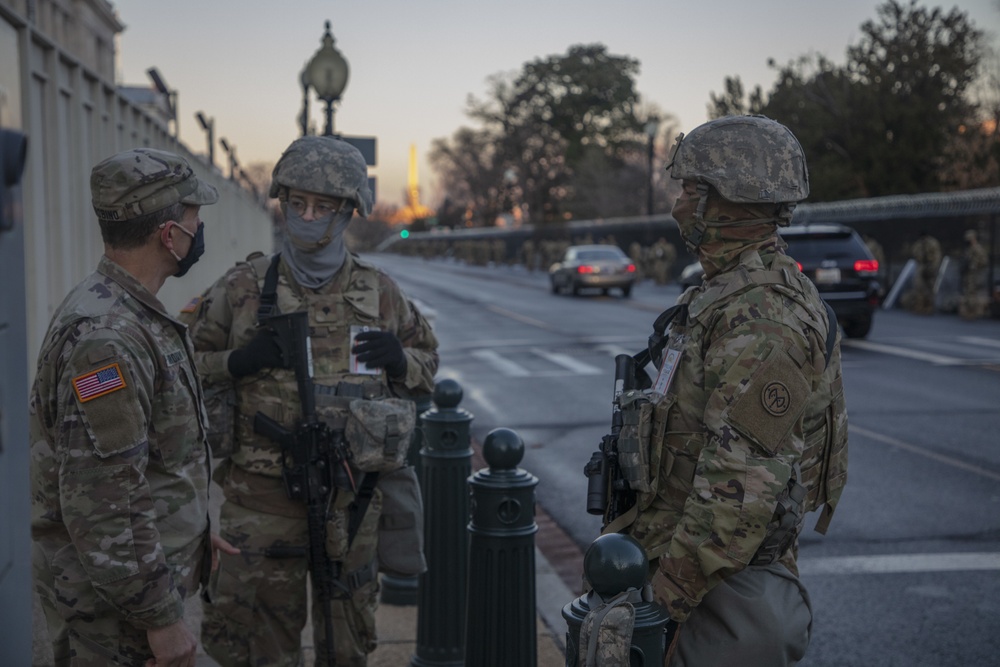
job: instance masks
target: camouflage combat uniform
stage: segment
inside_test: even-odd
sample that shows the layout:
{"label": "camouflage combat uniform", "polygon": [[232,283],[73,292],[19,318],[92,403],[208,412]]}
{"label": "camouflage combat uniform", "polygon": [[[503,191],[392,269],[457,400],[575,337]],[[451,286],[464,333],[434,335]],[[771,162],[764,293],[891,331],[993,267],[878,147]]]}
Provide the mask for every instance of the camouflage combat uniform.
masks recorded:
{"label": "camouflage combat uniform", "polygon": [[840,369],[839,334],[815,288],[784,252],[775,225],[788,224],[794,204],[808,196],[808,179],[802,147],[788,129],[768,118],[727,117],[706,123],[679,140],[672,161],[672,177],[683,181],[683,191],[672,211],[688,249],[698,253],[707,280],[682,294],[667,326],[659,374],[650,392],[648,490],[638,489],[634,516],[624,515],[618,520],[643,546],[650,561],[654,597],[679,624],[670,667],[731,664],[773,667],[795,664],[808,646],[812,617],[808,596],[796,575],[797,538],[805,512],[825,506],[816,530],[825,531],[846,479],[846,413]]}
{"label": "camouflage combat uniform", "polygon": [[967,246],[962,256],[961,263],[962,293],[958,311],[961,317],[965,319],[978,319],[984,317],[988,311],[988,300],[986,288],[989,258],[985,249],[978,241],[975,230],[967,230],[965,237]]}
{"label": "camouflage combat uniform", "polygon": [[940,243],[932,236],[925,234],[916,240],[911,249],[912,255],[917,264],[916,272],[914,273],[912,286],[904,302],[909,310],[918,314],[925,314],[929,315],[935,313],[935,286],[942,259]]}
{"label": "camouflage combat uniform", "polygon": [[182,620],[185,598],[197,591],[201,577],[208,574],[208,501],[209,465],[205,440],[206,420],[187,327],[168,316],[160,302],[132,276],[107,258],[102,258],[97,271],[75,288],[57,310],[42,346],[30,404],[33,568],[57,664],[69,664],[71,654],[75,665],[142,664],[151,656],[145,630]]}
{"label": "camouflage combat uniform", "polygon": [[[259,410],[290,429],[300,415],[300,404],[293,370],[269,369],[235,380],[235,447],[215,476],[225,491],[220,534],[243,551],[239,556],[225,556],[210,587],[213,603],[206,605],[202,639],[208,653],[224,665],[299,665],[300,633],[305,624],[307,563],[304,558],[275,559],[263,557],[263,550],[276,544],[303,546],[308,542],[305,505],[287,499],[281,479],[280,446],[253,431],[253,417]],[[366,398],[425,395],[431,391],[438,362],[437,342],[429,325],[388,275],[351,254],[331,282],[313,291],[299,285],[281,260],[276,302],[281,313],[308,310],[318,412],[333,428],[343,423],[345,400],[332,392],[339,382],[361,385]],[[374,612],[378,600],[375,558],[380,499],[378,489],[348,550],[346,529],[348,508],[354,498],[351,492],[339,489],[331,507],[327,551],[331,558],[343,564],[342,582],[352,593],[333,602],[337,665],[363,665],[376,644]],[[259,297],[270,258],[258,255],[230,270],[205,293],[188,315],[199,369],[208,384],[223,385],[234,382],[227,368],[229,355],[255,337]],[[402,344],[408,361],[405,377],[388,380],[384,371],[377,375],[358,375],[350,373],[350,325],[367,325],[395,333]],[[325,653],[322,619],[314,600],[313,625],[318,657]]]}

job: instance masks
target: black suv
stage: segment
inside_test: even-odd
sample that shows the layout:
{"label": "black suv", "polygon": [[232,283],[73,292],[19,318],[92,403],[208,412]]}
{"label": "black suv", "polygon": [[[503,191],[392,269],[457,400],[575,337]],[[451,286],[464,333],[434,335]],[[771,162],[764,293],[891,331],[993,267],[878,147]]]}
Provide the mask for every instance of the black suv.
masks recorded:
{"label": "black suv", "polygon": [[[779,229],[780,236],[789,244],[786,253],[795,260],[801,270],[816,286],[821,297],[831,305],[847,337],[864,338],[871,329],[874,314],[879,302],[878,264],[859,235],[849,227],[837,224],[813,224],[809,225],[795,225]],[[697,263],[684,268],[680,281],[683,288],[700,284],[702,271]]]}

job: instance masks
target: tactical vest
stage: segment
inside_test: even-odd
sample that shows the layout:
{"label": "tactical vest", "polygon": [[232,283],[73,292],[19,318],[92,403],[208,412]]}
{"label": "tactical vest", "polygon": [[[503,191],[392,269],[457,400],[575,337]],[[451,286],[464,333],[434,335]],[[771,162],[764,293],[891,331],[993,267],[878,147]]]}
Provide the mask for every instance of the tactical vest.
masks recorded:
{"label": "tactical vest", "polygon": [[[806,296],[811,287],[789,258],[778,254],[769,270],[751,270],[744,266],[715,278],[701,290],[685,293],[677,305],[658,318],[648,352],[636,355],[640,368],[651,355],[659,367],[664,349],[680,359],[666,395],[649,389],[626,392],[621,399],[624,424],[619,442],[624,477],[636,494],[635,508],[607,526],[605,533],[626,529],[643,544],[651,561],[666,552],[673,531],[682,518],[686,501],[692,492],[696,466],[707,439],[701,417],[714,387],[705,387],[702,346],[707,339],[716,313],[735,297],[750,289],[768,289],[779,293],[804,337],[822,343],[824,370],[812,387],[802,413],[803,450],[786,491],[778,497],[778,507],[752,564],[766,564],[780,558],[798,535],[805,512],[824,508],[815,530],[825,534],[847,477],[847,419],[840,368],[840,350],[835,344],[838,323],[828,305],[825,317]],[[802,368],[813,361],[804,357],[792,359]]]}
{"label": "tactical vest", "polygon": [[[376,269],[352,256],[350,275],[336,275],[333,280],[350,281],[342,289],[329,285],[318,291],[309,290],[288,279],[279,280],[276,288],[277,306],[282,314],[306,310],[309,315],[313,370],[318,415],[333,428],[344,428],[349,401],[355,398],[380,398],[390,395],[382,375],[358,375],[350,373],[350,334],[352,325],[382,328],[379,307],[379,277]],[[232,456],[233,464],[250,472],[271,477],[281,477],[281,458],[279,445],[254,432],[253,421],[258,410],[288,428],[293,428],[296,420],[301,417],[301,407],[294,371],[290,369],[270,369],[237,381],[236,449]],[[247,260],[262,293],[271,257],[260,255]]]}

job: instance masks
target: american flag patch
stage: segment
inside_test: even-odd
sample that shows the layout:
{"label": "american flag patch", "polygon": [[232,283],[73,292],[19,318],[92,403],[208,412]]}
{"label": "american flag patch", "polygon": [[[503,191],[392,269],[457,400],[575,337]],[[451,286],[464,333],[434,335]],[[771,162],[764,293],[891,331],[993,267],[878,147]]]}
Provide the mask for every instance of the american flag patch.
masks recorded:
{"label": "american flag patch", "polygon": [[126,385],[118,363],[114,363],[83,375],[76,377],[73,381],[73,386],[80,402],[86,402],[93,399],[124,388]]}
{"label": "american flag patch", "polygon": [[202,298],[199,296],[193,298],[181,309],[180,313],[192,313],[196,311],[201,302]]}

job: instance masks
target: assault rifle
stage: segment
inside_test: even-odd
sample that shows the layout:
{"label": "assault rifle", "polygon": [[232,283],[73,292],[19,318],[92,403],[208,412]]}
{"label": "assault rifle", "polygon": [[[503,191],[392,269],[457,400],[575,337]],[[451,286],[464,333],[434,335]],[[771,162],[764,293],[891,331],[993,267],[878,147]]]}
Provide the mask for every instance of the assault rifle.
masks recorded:
{"label": "assault rifle", "polygon": [[264,549],[265,556],[273,558],[307,558],[312,585],[317,594],[324,619],[328,666],[335,666],[332,602],[335,586],[347,590],[340,581],[340,564],[329,559],[326,549],[326,525],[329,500],[335,488],[353,488],[346,462],[346,454],[342,431],[335,431],[317,417],[312,372],[312,361],[307,311],[273,315],[261,319],[261,325],[270,327],[276,336],[286,366],[294,368],[302,410],[302,415],[293,430],[289,430],[263,413],[256,412],[253,431],[278,443],[281,447],[283,480],[287,497],[302,502],[307,506],[308,542],[307,548],[275,546]]}
{"label": "assault rifle", "polygon": [[598,451],[594,452],[583,473],[588,477],[587,510],[590,514],[604,516],[602,528],[627,511],[636,501],[635,494],[628,486],[621,472],[618,460],[618,441],[623,422],[619,397],[626,391],[636,388],[635,360],[632,356],[622,354],[615,356],[615,375],[612,414],[611,432],[603,437]]}

